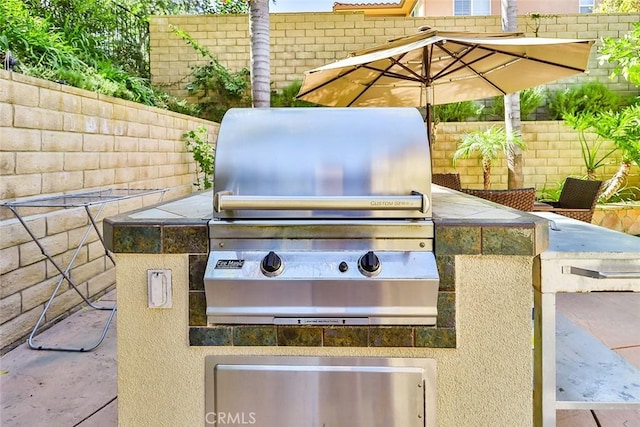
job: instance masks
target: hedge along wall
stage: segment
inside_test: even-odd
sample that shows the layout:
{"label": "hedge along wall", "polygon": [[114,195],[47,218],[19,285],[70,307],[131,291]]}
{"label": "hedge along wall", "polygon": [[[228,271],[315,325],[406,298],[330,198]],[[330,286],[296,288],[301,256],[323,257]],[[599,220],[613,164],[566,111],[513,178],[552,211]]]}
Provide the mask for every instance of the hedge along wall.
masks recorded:
{"label": "hedge along wall", "polygon": [[[0,70],[0,201],[21,200],[40,196],[108,188],[168,188],[164,201],[192,192],[196,165],[181,138],[183,133],[203,125],[208,127],[211,143],[215,142],[218,124],[50,82]],[[59,279],[53,265],[47,261],[7,207],[0,207],[0,350],[5,351],[30,332]],[[65,268],[90,221],[83,208],[47,210],[21,207],[21,213],[47,250]],[[88,299],[100,295],[114,286],[115,273],[96,234],[92,232],[69,273]],[[47,321],[68,312],[82,302],[78,294],[65,284],[48,312]],[[157,194],[107,204],[101,218],[155,203],[160,199]]]}
{"label": "hedge along wall", "polygon": [[[297,13],[293,14],[270,14],[271,78],[274,88],[281,89],[296,80],[302,80],[305,71],[345,57],[350,52],[383,43],[390,39],[411,34],[424,25],[445,30],[484,32],[501,32],[500,16],[440,17],[415,18],[395,17],[366,17],[361,13]],[[187,97],[186,85],[191,66],[205,63],[203,57],[172,32],[170,24],[186,31],[202,45],[209,49],[225,67],[232,71],[248,68],[250,63],[249,50],[248,19],[246,15],[216,15],[191,16],[153,16],[150,21],[151,71],[153,83],[166,85],[173,94]],[[524,15],[518,18],[518,30],[532,36],[566,38],[598,39],[602,37],[619,37],[631,30],[633,23],[640,21],[640,14],[576,14],[572,15],[551,15],[535,20]],[[597,80],[607,84],[616,91],[635,93],[636,88],[620,78],[609,82],[608,77],[612,68],[610,64],[599,65],[597,59],[597,49],[593,48],[589,65],[590,73],[568,78],[549,86],[553,89],[567,86],[578,81],[583,82]]]}

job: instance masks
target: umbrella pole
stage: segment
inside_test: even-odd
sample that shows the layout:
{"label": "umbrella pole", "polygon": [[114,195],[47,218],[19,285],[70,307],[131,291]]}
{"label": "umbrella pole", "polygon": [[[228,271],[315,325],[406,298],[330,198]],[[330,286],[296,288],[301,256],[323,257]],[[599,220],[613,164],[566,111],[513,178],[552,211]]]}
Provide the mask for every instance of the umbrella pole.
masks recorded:
{"label": "umbrella pole", "polygon": [[435,141],[435,133],[433,123],[433,105],[429,101],[426,106],[425,122],[427,126],[428,137],[429,141],[429,147],[431,163],[431,169],[433,172],[433,144]]}

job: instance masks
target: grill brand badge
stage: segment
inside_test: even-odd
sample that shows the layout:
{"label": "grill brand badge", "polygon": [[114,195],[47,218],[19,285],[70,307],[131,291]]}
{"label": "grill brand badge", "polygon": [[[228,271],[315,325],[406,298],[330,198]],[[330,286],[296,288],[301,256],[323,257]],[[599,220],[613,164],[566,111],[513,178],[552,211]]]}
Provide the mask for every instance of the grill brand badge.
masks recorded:
{"label": "grill brand badge", "polygon": [[216,262],[215,269],[240,269],[243,267],[245,260],[231,259],[221,259]]}

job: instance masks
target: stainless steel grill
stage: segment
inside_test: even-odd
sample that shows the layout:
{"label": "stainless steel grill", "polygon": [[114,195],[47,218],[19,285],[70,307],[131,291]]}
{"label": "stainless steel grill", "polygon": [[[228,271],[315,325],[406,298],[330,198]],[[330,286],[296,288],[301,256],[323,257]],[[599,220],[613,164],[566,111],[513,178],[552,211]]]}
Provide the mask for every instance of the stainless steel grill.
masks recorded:
{"label": "stainless steel grill", "polygon": [[231,109],[222,120],[217,143],[214,184],[214,213],[210,226],[210,254],[205,274],[208,323],[306,324],[436,324],[439,279],[433,254],[433,227],[430,202],[431,164],[426,130],[418,110],[407,108],[299,108],[295,109]]}

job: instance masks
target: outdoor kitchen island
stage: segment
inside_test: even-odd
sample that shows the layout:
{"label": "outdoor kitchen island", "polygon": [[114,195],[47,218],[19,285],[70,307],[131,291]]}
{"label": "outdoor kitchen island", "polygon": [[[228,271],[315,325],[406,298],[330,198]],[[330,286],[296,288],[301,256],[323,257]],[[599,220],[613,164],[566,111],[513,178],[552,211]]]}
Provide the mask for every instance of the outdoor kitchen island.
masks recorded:
{"label": "outdoor kitchen island", "polygon": [[[208,223],[211,217],[212,192],[198,193],[183,199],[109,218],[104,221],[106,244],[117,257],[118,339],[118,415],[120,425],[157,425],[176,426],[213,425],[210,418],[205,422],[205,358],[242,359],[248,357],[289,358],[394,359],[434,360],[437,372],[435,391],[426,389],[427,409],[435,407],[438,426],[533,425],[533,356],[531,346],[534,259],[547,248],[549,228],[547,220],[433,185],[432,203],[435,231],[434,248],[440,279],[437,322],[435,326],[415,325],[349,325],[345,326],[249,325],[208,325],[203,277],[209,249]],[[148,294],[149,270],[168,270],[172,273],[163,286],[170,289],[171,302],[168,308],[148,308],[164,300],[151,301]],[[260,413],[245,414],[244,424],[260,425]],[[297,406],[297,400],[273,410],[282,412]],[[388,383],[388,394],[395,394],[396,384]],[[265,399],[278,395],[275,389]]]}

